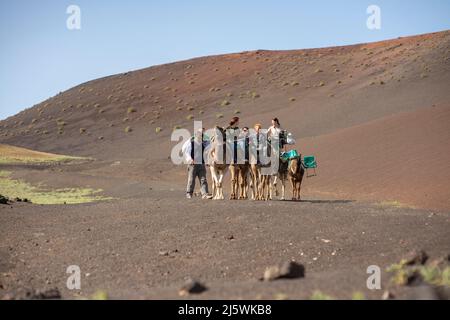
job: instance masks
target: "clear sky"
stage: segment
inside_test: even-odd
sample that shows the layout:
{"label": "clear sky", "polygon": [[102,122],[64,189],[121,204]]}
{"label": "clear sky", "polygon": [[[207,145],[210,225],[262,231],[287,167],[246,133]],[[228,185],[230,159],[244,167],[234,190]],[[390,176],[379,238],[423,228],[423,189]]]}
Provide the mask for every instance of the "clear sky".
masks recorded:
{"label": "clear sky", "polygon": [[[319,0],[278,0],[274,1],[260,0],[121,0],[0,0],[0,119],[3,119],[80,83],[100,77],[159,64],[208,55],[259,49],[296,49],[367,42],[450,29],[450,0]],[[79,5],[81,12],[81,30],[69,30],[66,25],[68,5]],[[381,12],[381,30],[369,30],[366,25],[368,5],[379,5]]]}

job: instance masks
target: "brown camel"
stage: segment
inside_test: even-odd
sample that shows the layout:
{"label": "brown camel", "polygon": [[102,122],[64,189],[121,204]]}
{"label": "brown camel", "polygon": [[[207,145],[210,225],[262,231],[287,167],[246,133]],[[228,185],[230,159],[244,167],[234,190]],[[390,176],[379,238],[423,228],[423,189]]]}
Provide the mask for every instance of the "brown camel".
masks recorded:
{"label": "brown camel", "polygon": [[289,163],[288,170],[288,175],[291,182],[292,188],[292,200],[301,200],[300,194],[301,190],[301,185],[305,171],[305,170],[301,162],[301,161],[300,157],[296,157],[298,158],[291,159]]}
{"label": "brown camel", "polygon": [[[224,129],[217,126],[215,132],[211,139],[211,144],[210,148],[208,152],[207,163],[210,169],[212,180],[212,194],[214,200],[224,200],[223,187],[223,179],[225,175],[228,170],[228,165],[226,162],[226,153],[227,151],[226,144],[223,139],[218,139],[217,134],[222,134],[224,137]],[[223,150],[222,159],[219,159],[219,155],[217,154],[217,150]]]}

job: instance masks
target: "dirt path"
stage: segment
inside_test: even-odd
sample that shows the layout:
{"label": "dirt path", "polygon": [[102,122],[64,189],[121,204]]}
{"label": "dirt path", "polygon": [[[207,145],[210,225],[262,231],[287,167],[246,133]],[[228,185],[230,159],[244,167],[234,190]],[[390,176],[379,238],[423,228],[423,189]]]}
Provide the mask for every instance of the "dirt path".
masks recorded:
{"label": "dirt path", "polygon": [[[204,201],[198,199],[184,200],[179,186],[162,186],[156,191],[137,184],[133,187],[138,195],[132,198],[101,203],[66,206],[41,206],[30,204],[16,204],[0,207],[0,295],[22,288],[58,288],[66,299],[87,296],[102,288],[113,298],[178,298],[178,290],[187,277],[199,279],[210,289],[196,298],[275,298],[281,295],[291,298],[308,298],[316,289],[335,297],[347,299],[357,290],[372,298],[380,298],[383,291],[370,291],[366,289],[366,267],[376,264],[383,270],[412,249],[424,249],[432,256],[438,257],[450,252],[449,213],[386,207],[343,200],[306,200],[302,202]],[[258,281],[266,267],[292,259],[304,264],[307,273],[304,279],[267,282]],[[66,287],[68,265],[79,265],[82,273],[82,291],[69,291]],[[387,285],[388,275],[383,271],[382,276],[383,287]]]}

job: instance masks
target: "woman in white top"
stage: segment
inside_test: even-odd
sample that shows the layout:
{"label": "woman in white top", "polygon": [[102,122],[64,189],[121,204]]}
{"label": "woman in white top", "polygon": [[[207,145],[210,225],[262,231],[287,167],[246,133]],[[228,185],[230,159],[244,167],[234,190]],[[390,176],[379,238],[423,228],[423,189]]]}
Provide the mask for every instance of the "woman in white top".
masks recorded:
{"label": "woman in white top", "polygon": [[278,119],[279,118],[273,118],[272,121],[272,126],[269,127],[268,132],[268,138],[270,139],[274,137],[278,138],[282,130],[281,127],[280,123]]}

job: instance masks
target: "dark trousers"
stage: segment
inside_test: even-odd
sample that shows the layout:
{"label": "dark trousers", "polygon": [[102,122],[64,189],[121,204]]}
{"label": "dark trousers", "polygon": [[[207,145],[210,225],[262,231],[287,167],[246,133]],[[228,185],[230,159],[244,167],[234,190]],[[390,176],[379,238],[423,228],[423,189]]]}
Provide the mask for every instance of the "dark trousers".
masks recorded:
{"label": "dark trousers", "polygon": [[206,174],[206,166],[203,164],[195,164],[193,165],[188,165],[188,179],[186,192],[189,194],[193,194],[195,187],[195,181],[198,177],[201,187],[201,194],[204,195],[208,194],[208,186]]}

